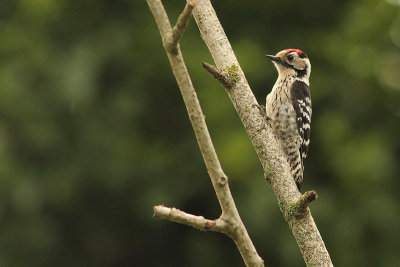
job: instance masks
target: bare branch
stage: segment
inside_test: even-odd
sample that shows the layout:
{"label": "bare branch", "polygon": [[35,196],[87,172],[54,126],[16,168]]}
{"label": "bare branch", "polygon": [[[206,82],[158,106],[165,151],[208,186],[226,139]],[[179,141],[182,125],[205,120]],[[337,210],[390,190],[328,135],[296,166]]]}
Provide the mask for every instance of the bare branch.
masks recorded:
{"label": "bare branch", "polygon": [[[196,93],[189,75],[178,44],[173,52],[168,44],[172,38],[172,30],[163,6],[160,0],[147,0],[150,8],[159,28],[163,41],[164,47],[167,53],[174,75],[176,79],[188,112],[189,117],[207,169],[209,174],[222,211],[221,217],[217,220],[225,222],[224,227],[221,231],[228,235],[233,239],[247,266],[264,266],[263,261],[257,252],[241,220],[230,191],[228,183],[228,178],[223,171],[218,158],[205,122],[204,115],[201,109]],[[179,222],[189,224],[189,219],[195,219],[185,213],[177,212],[175,209],[176,216],[169,216]]]}
{"label": "bare branch", "polygon": [[225,222],[221,219],[212,220],[206,219],[202,216],[197,216],[190,214],[186,213],[175,208],[171,208],[162,206],[153,207],[154,212],[153,216],[157,218],[164,219],[175,222],[191,226],[199,230],[206,231],[214,231],[224,233],[228,228]]}
{"label": "bare branch", "polygon": [[293,178],[290,172],[290,168],[282,150],[274,135],[272,130],[269,125],[261,131],[259,125],[263,125],[264,119],[258,110],[252,107],[259,105],[258,104],[241,69],[230,44],[212,6],[210,0],[199,0],[193,12],[193,15],[199,28],[202,37],[208,47],[218,69],[222,70],[227,67],[238,66],[236,73],[238,78],[231,90],[226,90],[234,106],[240,117],[257,153],[264,170],[266,179],[270,184],[277,198],[280,208],[286,219],[300,249],[307,266],[333,266],[331,259],[320,234],[308,208],[305,209],[304,215],[300,218],[293,216],[288,216],[291,203],[295,203],[301,196],[298,191]]}

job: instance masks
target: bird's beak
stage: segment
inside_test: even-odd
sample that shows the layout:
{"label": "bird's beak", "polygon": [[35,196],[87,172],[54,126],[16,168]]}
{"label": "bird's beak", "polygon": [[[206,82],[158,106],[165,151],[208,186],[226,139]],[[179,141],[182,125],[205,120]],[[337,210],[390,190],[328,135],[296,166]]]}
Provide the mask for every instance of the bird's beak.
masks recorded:
{"label": "bird's beak", "polygon": [[265,55],[266,57],[273,61],[280,63],[282,63],[282,62],[281,58],[276,56],[270,55]]}

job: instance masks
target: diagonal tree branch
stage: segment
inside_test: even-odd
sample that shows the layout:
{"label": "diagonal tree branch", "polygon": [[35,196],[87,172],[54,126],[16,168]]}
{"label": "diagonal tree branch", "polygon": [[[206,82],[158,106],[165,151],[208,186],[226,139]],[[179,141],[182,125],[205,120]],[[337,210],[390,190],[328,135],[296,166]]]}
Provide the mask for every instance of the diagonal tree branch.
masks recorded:
{"label": "diagonal tree branch", "polygon": [[[264,266],[263,260],[257,253],[255,248],[241,220],[230,191],[228,183],[228,178],[223,171],[211,140],[199,102],[185,64],[175,34],[175,37],[166,13],[160,0],[147,0],[148,4],[155,19],[162,37],[164,47],[166,51],[175,77],[182,95],[198,143],[220,205],[222,212],[220,218],[215,221],[221,227],[220,231],[231,237],[235,242],[247,266]],[[186,224],[192,226],[206,230],[206,227],[201,226],[205,219],[201,217],[190,215],[182,212],[178,212],[176,209],[166,210],[166,208],[159,208],[155,207],[155,216]],[[192,12],[185,7],[184,14],[177,20],[187,20],[189,15],[185,12]]]}
{"label": "diagonal tree branch", "polygon": [[238,69],[233,75],[237,77],[236,81],[232,87],[227,92],[250,138],[264,169],[265,177],[270,184],[277,198],[279,206],[296,240],[307,266],[333,266],[331,259],[316,225],[307,206],[302,210],[302,216],[296,216],[293,212],[293,203],[304,203],[301,198],[290,172],[289,166],[279,145],[270,127],[260,130],[264,123],[264,119],[260,114],[258,109],[253,107],[258,105],[256,100],[244,75],[241,69],[229,42],[212,6],[210,0],[199,0],[193,12],[194,17],[199,28],[202,37],[209,49],[218,69]]}

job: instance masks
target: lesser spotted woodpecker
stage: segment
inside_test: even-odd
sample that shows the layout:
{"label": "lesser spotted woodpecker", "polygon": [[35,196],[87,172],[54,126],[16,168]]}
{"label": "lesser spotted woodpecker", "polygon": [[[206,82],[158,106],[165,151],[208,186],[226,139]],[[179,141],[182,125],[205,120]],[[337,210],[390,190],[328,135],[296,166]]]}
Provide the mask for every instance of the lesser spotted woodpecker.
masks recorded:
{"label": "lesser spotted woodpecker", "polygon": [[307,55],[300,50],[296,49],[286,49],[278,53],[274,56],[270,55],[265,55],[272,60],[278,72],[279,76],[272,90],[268,95],[266,99],[266,116],[270,119],[272,127],[287,157],[287,160],[290,166],[293,177],[300,192],[304,169],[303,160],[306,158],[310,141],[310,127],[312,111],[311,99],[309,87],[309,80],[311,69],[311,65]]}

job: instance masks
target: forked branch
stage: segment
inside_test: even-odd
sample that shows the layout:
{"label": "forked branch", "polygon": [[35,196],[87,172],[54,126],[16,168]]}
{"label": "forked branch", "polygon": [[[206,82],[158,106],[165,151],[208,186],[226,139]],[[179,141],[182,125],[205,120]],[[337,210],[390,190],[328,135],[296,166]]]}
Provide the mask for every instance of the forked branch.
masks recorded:
{"label": "forked branch", "polygon": [[195,1],[190,1],[179,18],[176,28],[172,29],[166,13],[160,0],[147,0],[150,8],[156,21],[175,77],[187,109],[190,120],[206,166],[219,202],[222,212],[220,218],[213,220],[209,220],[205,219],[201,216],[196,216],[174,209],[158,206],[154,207],[154,212],[155,216],[161,218],[191,226],[201,230],[211,230],[225,233],[233,239],[247,266],[264,266],[263,261],[257,252],[241,220],[230,191],[228,183],[228,178],[223,171],[213,145],[211,139],[197,96],[186,67],[178,43],[179,39],[190,16]]}
{"label": "forked branch", "polygon": [[172,41],[173,45],[176,47],[178,42],[182,35],[186,27],[188,22],[192,15],[192,11],[197,2],[197,0],[189,0],[186,5],[184,9],[178,18],[178,19],[174,27],[173,26]]}
{"label": "forked branch", "polygon": [[159,206],[154,208],[155,216],[177,222],[189,225],[202,230],[211,230],[225,233],[234,240],[247,266],[263,266],[263,262],[257,253],[240,218],[229,189],[227,177],[222,170],[205,123],[203,114],[181,53],[178,42],[192,11],[201,33],[203,39],[207,45],[216,63],[216,67],[206,64],[205,68],[217,78],[227,90],[229,96],[242,121],[263,166],[265,175],[277,198],[279,206],[293,233],[307,266],[333,266],[325,245],[312,217],[308,206],[317,196],[313,190],[300,195],[290,173],[290,169],[283,153],[269,126],[260,131],[260,126],[264,121],[257,108],[258,104],[252,92],[233,52],[229,42],[209,0],[199,0],[194,10],[194,1],[189,1],[173,30],[160,0],[147,0],[159,28],[166,51],[185,103],[203,157],[223,213],[218,220],[208,220],[200,216],[191,215],[178,210]]}

